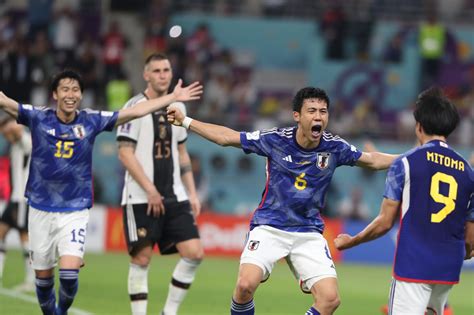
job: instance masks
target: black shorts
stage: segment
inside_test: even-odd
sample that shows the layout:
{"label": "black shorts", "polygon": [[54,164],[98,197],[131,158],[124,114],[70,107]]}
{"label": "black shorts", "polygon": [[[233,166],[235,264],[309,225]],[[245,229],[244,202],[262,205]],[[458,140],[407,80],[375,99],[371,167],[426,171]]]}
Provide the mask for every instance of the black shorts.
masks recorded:
{"label": "black shorts", "polygon": [[146,214],[148,204],[141,204],[127,205],[123,207],[123,216],[125,235],[129,253],[131,253],[137,248],[151,242],[152,246],[157,244],[162,255],[177,253],[176,243],[192,239],[199,238],[199,234],[196,222],[189,201],[184,202],[165,203],[165,214],[158,217],[150,216]]}
{"label": "black shorts", "polygon": [[21,232],[28,232],[28,212],[29,208],[28,204],[24,203],[21,204],[17,202],[9,202],[5,209],[0,217],[0,221],[6,224],[12,228],[18,229]]}

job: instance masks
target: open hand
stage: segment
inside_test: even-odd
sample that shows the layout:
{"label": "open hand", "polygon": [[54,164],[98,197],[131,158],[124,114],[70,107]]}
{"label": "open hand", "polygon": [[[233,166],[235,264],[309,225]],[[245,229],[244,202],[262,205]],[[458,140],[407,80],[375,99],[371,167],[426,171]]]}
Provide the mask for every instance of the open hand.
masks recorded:
{"label": "open hand", "polygon": [[196,100],[200,98],[200,96],[203,92],[203,87],[198,81],[194,82],[188,86],[186,87],[182,87],[182,79],[179,79],[172,93],[173,93],[176,98],[176,101],[185,101]]}

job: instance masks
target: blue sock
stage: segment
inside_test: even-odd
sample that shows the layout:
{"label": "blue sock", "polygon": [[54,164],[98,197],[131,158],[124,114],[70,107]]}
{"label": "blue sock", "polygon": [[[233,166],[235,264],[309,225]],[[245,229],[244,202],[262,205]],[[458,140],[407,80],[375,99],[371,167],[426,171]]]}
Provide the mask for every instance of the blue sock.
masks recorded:
{"label": "blue sock", "polygon": [[78,289],[78,277],[79,269],[60,269],[59,272],[60,282],[60,286],[58,294],[59,296],[59,300],[57,310],[56,310],[58,315],[65,314],[73,302]]}
{"label": "blue sock", "polygon": [[255,308],[253,299],[246,303],[242,304],[240,304],[236,302],[232,299],[231,308],[231,315],[254,315],[255,313]]}
{"label": "blue sock", "polygon": [[321,315],[315,308],[311,307],[305,314],[306,315]]}
{"label": "blue sock", "polygon": [[48,278],[36,278],[36,294],[43,314],[48,315],[54,315],[56,299],[54,289],[54,276]]}

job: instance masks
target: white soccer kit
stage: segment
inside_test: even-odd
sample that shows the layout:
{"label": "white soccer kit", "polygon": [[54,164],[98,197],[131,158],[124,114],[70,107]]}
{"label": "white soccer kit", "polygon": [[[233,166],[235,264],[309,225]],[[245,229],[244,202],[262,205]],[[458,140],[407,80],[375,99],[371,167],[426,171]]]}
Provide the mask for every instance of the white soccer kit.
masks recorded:
{"label": "white soccer kit", "polygon": [[[180,127],[169,124],[166,120],[166,112],[161,110],[129,122],[120,126],[117,131],[117,140],[131,141],[136,143],[135,156],[142,167],[147,177],[154,183],[161,195],[168,199],[173,199],[179,202],[189,200],[181,178],[178,149],[178,145],[187,139],[187,132],[185,128]],[[144,204],[148,203],[147,194],[127,171],[125,175],[124,185],[121,205],[132,204]],[[142,93],[137,95],[128,101],[124,108],[129,108],[140,102],[147,101],[147,97]],[[186,110],[184,104],[180,102],[170,104],[176,106],[186,115]]]}

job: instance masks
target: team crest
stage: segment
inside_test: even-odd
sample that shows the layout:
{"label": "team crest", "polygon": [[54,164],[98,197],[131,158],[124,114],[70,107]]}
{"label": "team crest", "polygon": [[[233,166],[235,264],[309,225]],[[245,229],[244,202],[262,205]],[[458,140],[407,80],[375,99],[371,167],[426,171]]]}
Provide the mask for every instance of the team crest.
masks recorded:
{"label": "team crest", "polygon": [[325,152],[320,152],[322,153],[317,153],[317,159],[316,164],[319,169],[324,170],[328,168],[329,164],[330,157],[331,153]]}
{"label": "team crest", "polygon": [[147,230],[144,228],[138,228],[137,233],[140,238],[142,238],[146,237],[147,234]]}
{"label": "team crest", "polygon": [[86,135],[85,129],[83,125],[81,124],[77,124],[79,125],[74,125],[72,128],[75,136],[79,139],[83,139]]}
{"label": "team crest", "polygon": [[167,137],[167,131],[165,123],[165,119],[163,115],[162,114],[159,118],[159,138],[163,140]]}
{"label": "team crest", "polygon": [[260,241],[258,241],[250,240],[248,246],[248,248],[250,251],[254,251],[258,249]]}

